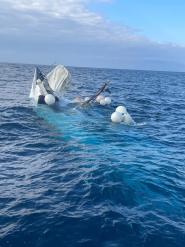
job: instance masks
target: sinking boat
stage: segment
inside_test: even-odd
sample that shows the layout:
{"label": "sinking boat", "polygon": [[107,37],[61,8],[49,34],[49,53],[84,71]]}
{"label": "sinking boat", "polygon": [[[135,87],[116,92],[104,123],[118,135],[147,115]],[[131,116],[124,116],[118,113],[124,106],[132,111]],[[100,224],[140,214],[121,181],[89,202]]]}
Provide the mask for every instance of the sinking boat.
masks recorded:
{"label": "sinking boat", "polygon": [[51,72],[45,76],[37,66],[35,69],[35,71],[31,90],[30,95],[29,97],[34,100],[36,104],[42,104],[53,105],[57,103],[60,99],[68,85],[69,85],[71,80],[71,76],[68,70],[62,65],[57,65]]}

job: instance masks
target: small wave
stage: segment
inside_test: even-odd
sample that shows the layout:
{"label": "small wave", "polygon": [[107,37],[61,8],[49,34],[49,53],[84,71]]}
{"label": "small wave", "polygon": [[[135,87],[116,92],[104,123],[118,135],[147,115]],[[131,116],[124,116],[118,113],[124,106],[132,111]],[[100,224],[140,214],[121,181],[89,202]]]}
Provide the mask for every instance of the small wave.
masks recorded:
{"label": "small wave", "polygon": [[[75,247],[90,246],[112,247],[125,246],[163,246],[183,247],[185,242],[184,232],[185,178],[184,163],[185,157],[183,145],[185,124],[184,119],[184,111],[185,99],[183,90],[184,74],[162,73],[155,72],[135,71],[76,68],[69,68],[75,80],[75,93],[73,89],[69,97],[73,98],[77,95],[89,95],[103,81],[107,78],[113,79],[112,90],[113,105],[108,108],[94,105],[85,109],[78,108],[74,112],[64,105],[58,110],[43,106],[32,108],[29,103],[28,96],[31,84],[31,74],[34,66],[26,65],[3,65],[8,68],[6,73],[0,72],[0,78],[6,78],[2,82],[10,99],[4,99],[6,95],[4,90],[0,90],[0,146],[1,150],[0,163],[0,246],[4,247],[17,246],[38,247],[59,246],[71,246]],[[111,114],[119,102],[123,102],[128,108],[136,122],[128,127],[121,124],[112,124],[110,118]],[[180,106],[172,107],[176,99]],[[50,69],[46,65],[45,70]]]}
{"label": "small wave", "polygon": [[148,124],[146,122],[142,122],[140,123],[135,123],[135,126],[144,126]]}

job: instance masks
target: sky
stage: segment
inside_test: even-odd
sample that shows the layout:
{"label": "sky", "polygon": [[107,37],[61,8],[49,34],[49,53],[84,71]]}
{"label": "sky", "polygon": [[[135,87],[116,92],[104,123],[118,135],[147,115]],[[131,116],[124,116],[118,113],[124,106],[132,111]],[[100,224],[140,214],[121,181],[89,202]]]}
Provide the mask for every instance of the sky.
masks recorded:
{"label": "sky", "polygon": [[0,0],[0,62],[12,62],[42,64],[46,64],[61,63],[65,65],[88,67],[158,70],[177,71],[185,71],[185,34],[184,30],[185,18],[185,0],[93,0]]}

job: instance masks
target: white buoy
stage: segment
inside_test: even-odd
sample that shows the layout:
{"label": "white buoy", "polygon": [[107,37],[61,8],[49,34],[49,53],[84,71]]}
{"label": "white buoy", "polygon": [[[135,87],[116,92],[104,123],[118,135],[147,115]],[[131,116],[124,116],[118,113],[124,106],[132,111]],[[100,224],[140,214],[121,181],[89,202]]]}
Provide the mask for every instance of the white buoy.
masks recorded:
{"label": "white buoy", "polygon": [[106,104],[106,102],[104,98],[100,100],[100,105],[105,106]]}
{"label": "white buoy", "polygon": [[44,99],[46,104],[48,105],[52,105],[55,104],[55,97],[51,94],[47,94]]}
{"label": "white buoy", "polygon": [[89,97],[85,97],[84,101],[85,99],[85,102],[89,100],[91,98]]}
{"label": "white buoy", "polygon": [[126,114],[127,112],[127,111],[126,107],[122,106],[118,106],[116,109],[116,112],[118,112],[122,114]]}
{"label": "white buoy", "polygon": [[122,114],[118,112],[114,112],[113,114],[112,112],[111,118],[112,122],[117,123],[121,123],[122,119]]}
{"label": "white buoy", "polygon": [[107,105],[111,104],[112,101],[110,97],[105,97],[105,99],[104,100]]}
{"label": "white buoy", "polygon": [[105,98],[104,97],[103,95],[99,95],[98,97],[97,95],[96,102],[99,103],[100,103],[101,100]]}
{"label": "white buoy", "polygon": [[125,123],[123,124],[130,125],[135,123],[130,114],[128,112],[123,115],[123,120],[121,120]]}

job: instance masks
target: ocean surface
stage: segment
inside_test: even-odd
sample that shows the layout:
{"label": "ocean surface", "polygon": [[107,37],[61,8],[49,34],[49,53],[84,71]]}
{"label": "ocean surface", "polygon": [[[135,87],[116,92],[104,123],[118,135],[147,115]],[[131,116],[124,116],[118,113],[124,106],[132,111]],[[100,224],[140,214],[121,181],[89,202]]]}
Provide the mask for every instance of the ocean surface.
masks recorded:
{"label": "ocean surface", "polygon": [[[69,67],[73,80],[71,87],[66,94],[66,99],[71,100],[76,96],[90,96],[107,80],[111,80],[110,89],[113,102],[111,106],[102,106],[95,104],[84,109],[61,105],[60,109],[52,109],[46,106],[37,107],[30,101],[29,96],[34,70],[34,65],[8,64],[0,64],[0,247],[144,247],[185,247],[185,73],[138,71],[84,68]],[[135,121],[137,125],[131,126],[111,123],[110,117],[116,106],[124,104]],[[50,71],[51,66],[39,66],[46,73]]]}

